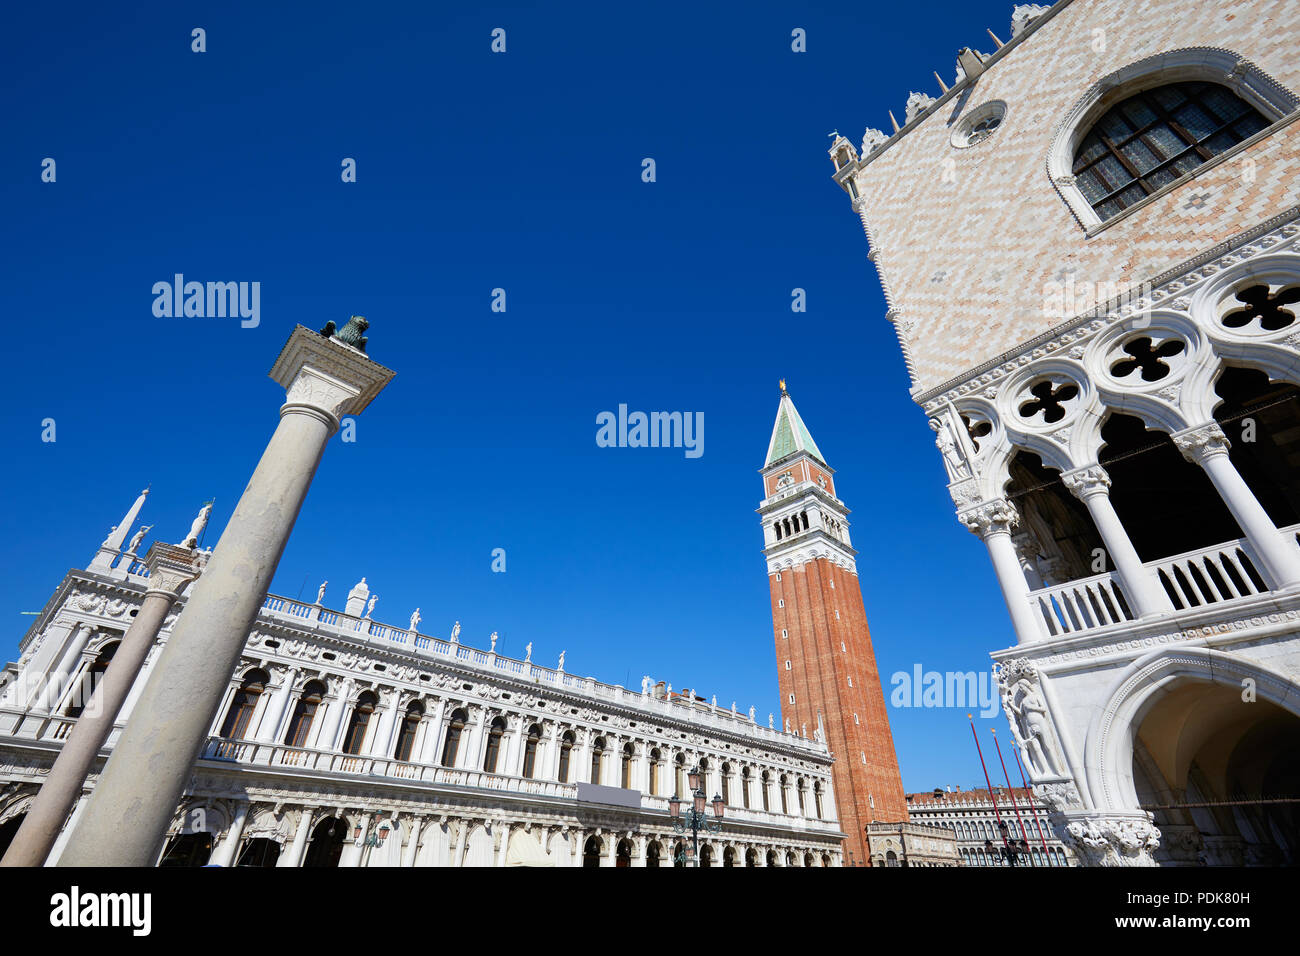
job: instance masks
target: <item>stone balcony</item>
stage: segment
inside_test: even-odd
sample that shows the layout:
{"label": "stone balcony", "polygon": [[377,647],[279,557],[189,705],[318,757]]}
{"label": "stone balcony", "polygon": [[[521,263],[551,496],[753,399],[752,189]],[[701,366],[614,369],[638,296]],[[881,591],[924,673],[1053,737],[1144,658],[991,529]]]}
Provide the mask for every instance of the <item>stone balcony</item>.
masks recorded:
{"label": "stone balcony", "polygon": [[[1175,617],[1183,626],[1195,626],[1200,622],[1300,606],[1300,593],[1272,590],[1259,571],[1261,564],[1244,538],[1146,563],[1143,567],[1154,574],[1169,597],[1174,610],[1152,620],[1157,630],[1167,629],[1170,617]],[[1118,575],[1109,572],[1029,592],[1031,607],[1042,621],[1047,641],[1085,635],[1101,637],[1148,627],[1134,616]],[[1281,529],[1300,543],[1300,524]]]}

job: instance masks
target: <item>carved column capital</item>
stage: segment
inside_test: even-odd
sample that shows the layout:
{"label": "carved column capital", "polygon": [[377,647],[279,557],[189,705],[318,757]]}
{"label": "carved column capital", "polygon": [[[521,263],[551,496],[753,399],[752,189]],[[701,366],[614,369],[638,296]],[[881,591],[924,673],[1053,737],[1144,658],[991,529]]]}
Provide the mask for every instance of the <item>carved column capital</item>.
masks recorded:
{"label": "carved column capital", "polygon": [[1085,501],[1091,496],[1108,494],[1111,484],[1111,480],[1108,473],[1104,467],[1094,464],[1063,473],[1061,477],[1064,485],[1075,497]]}
{"label": "carved column capital", "polygon": [[291,411],[304,411],[324,415],[336,429],[341,415],[358,415],[390,381],[395,374],[356,349],[327,338],[299,325],[290,336],[270,374],[287,391],[287,400],[281,414]]}
{"label": "carved column capital", "polygon": [[145,557],[145,563],[149,570],[149,591],[162,593],[174,600],[185,587],[199,576],[206,563],[206,555],[190,548],[154,541]]}
{"label": "carved column capital", "polygon": [[1160,844],[1161,833],[1146,814],[1139,816],[1077,816],[1066,813],[1065,837],[1084,861],[1090,865],[1113,867],[1136,866],[1155,866],[1154,853]]}
{"label": "carved column capital", "polygon": [[1014,506],[1005,498],[997,498],[982,503],[966,511],[959,513],[958,518],[971,532],[982,538],[998,533],[1010,533],[1010,529],[1018,525],[1021,518]]}
{"label": "carved column capital", "polygon": [[1232,445],[1217,422],[1209,422],[1176,433],[1171,436],[1174,443],[1184,458],[1197,465],[1203,465],[1207,459],[1216,455],[1226,455]]}

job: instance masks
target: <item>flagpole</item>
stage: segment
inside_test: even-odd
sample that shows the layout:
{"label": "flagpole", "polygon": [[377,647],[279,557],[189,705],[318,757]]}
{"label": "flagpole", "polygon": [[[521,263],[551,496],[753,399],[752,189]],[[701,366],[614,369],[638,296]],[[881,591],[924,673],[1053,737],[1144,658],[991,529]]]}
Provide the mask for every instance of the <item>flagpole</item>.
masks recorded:
{"label": "flagpole", "polygon": [[[1049,853],[1044,837],[1037,807],[1032,807],[1033,811],[1033,817],[1040,836],[1040,842],[1045,853]],[[1013,752],[1025,789],[1032,794],[1032,790],[1030,790],[1019,754],[1019,748],[1014,748]]]}
{"label": "flagpole", "polygon": [[[1022,840],[1027,848],[1028,846],[1027,833],[1023,824],[1023,820],[1019,814],[1018,805],[1014,794],[1014,790],[1009,777],[996,735],[996,728],[989,728],[994,738],[995,745],[1007,784],[1016,818],[1022,834]],[[1030,862],[1031,866],[1035,865],[1030,855]]]}
{"label": "flagpole", "polygon": [[995,813],[995,818],[998,824],[998,828],[1006,845],[1007,841],[993,789],[987,772],[987,768],[982,756],[982,750],[978,742],[978,737],[973,722],[973,716],[968,713],[968,719],[971,723],[972,734],[975,741],[982,769],[986,780],[986,784]]}

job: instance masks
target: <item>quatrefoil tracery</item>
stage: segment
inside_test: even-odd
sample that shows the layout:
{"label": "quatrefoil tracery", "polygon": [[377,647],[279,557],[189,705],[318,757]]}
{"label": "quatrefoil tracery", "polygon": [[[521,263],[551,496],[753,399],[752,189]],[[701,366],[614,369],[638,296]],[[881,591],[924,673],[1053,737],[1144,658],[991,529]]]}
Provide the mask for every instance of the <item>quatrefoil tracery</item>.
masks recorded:
{"label": "quatrefoil tracery", "polygon": [[1300,302],[1300,285],[1273,291],[1268,285],[1260,284],[1248,287],[1237,292],[1235,298],[1244,305],[1240,308],[1232,309],[1223,315],[1222,324],[1229,329],[1243,329],[1257,322],[1264,332],[1273,332],[1286,328],[1293,324],[1296,318],[1294,310],[1282,307]]}
{"label": "quatrefoil tracery", "polygon": [[1167,360],[1185,352],[1186,347],[1181,340],[1173,338],[1166,339],[1157,346],[1151,336],[1142,336],[1125,344],[1121,349],[1128,357],[1115,362],[1110,367],[1111,374],[1117,378],[1126,378],[1139,371],[1142,382],[1151,382],[1158,381],[1168,376],[1173,369]]}
{"label": "quatrefoil tracery", "polygon": [[1080,394],[1079,387],[1071,382],[1055,382],[1049,379],[1043,379],[1030,386],[1027,391],[1031,398],[1021,403],[1018,408],[1019,415],[1026,420],[1032,420],[1041,415],[1043,423],[1053,424],[1062,420],[1070,410],[1070,405]]}

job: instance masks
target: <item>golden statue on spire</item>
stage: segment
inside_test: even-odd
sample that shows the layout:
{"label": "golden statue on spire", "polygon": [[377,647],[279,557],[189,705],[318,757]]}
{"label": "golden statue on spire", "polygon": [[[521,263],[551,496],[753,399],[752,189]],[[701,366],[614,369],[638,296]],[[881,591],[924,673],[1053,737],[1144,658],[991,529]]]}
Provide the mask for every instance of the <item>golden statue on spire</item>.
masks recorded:
{"label": "golden statue on spire", "polygon": [[779,380],[779,384],[780,390],[783,395],[787,392],[785,380],[783,378]]}

